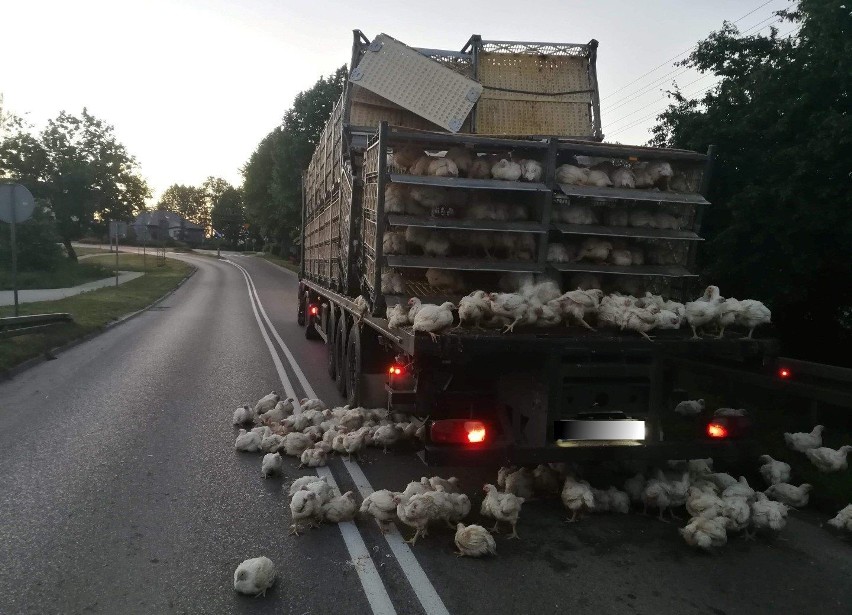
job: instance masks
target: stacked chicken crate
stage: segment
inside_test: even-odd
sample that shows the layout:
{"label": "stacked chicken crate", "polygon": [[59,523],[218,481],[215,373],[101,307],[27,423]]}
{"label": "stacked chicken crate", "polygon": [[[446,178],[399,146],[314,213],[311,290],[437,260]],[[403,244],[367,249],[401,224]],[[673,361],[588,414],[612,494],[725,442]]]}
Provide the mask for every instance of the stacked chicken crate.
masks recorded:
{"label": "stacked chicken crate", "polygon": [[[418,52],[471,81],[481,92],[472,112],[451,132],[365,88],[355,70],[323,133],[304,177],[305,223],[304,277],[349,295],[364,294],[374,314],[382,314],[386,305],[417,295],[425,300],[455,299],[472,290],[503,291],[508,279],[519,274],[549,275],[565,289],[596,283],[605,289],[634,293],[649,290],[680,298],[691,277],[704,201],[703,175],[709,157],[692,152],[602,144],[596,70],[597,42],[570,44],[488,41],[474,35],[460,52],[419,48]],[[433,161],[460,147],[481,162],[532,160],[541,166],[541,176],[532,181],[506,181],[491,177],[439,177],[392,166],[395,151],[414,147]],[[678,185],[639,189],[560,183],[559,169],[564,165],[634,167],[660,160],[670,164]],[[409,192],[436,190],[447,197],[440,207],[389,211],[385,206],[385,192],[394,184]],[[357,68],[367,54],[394,40],[382,35],[372,42],[356,30],[351,65]],[[576,256],[586,250],[595,255],[595,242],[606,244],[621,254],[642,253],[634,262]],[[382,244],[387,232],[407,235],[404,247],[385,254]],[[664,213],[677,220],[677,229],[644,224],[641,218]],[[523,213],[509,217],[474,214],[490,203]],[[414,237],[438,236],[443,249],[425,249]],[[594,214],[582,221],[563,215],[570,208],[586,208]],[[382,271],[402,282],[392,292],[382,290]]]}

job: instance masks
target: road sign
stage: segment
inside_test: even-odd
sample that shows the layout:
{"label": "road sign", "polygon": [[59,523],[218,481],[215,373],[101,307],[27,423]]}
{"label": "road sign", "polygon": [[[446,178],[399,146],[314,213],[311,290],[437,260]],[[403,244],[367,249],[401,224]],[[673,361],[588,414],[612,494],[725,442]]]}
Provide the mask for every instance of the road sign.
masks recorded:
{"label": "road sign", "polygon": [[[6,184],[4,183],[0,185],[0,220],[9,223],[15,222],[19,223],[27,220],[32,216],[35,206],[35,202],[33,196],[25,186],[18,184]],[[14,213],[12,210],[14,204]]]}

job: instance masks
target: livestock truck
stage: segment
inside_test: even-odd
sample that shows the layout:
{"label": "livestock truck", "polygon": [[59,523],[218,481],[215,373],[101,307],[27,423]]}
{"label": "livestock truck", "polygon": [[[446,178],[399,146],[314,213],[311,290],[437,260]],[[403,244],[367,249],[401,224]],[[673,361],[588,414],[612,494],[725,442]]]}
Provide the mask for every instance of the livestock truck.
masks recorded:
{"label": "livestock truck", "polygon": [[[425,304],[455,303],[472,290],[499,291],[512,277],[546,276],[566,290],[593,283],[608,291],[653,292],[681,302],[702,295],[694,271],[713,153],[603,143],[596,72],[597,41],[581,44],[490,41],[474,35],[460,51],[411,48],[383,33],[371,41],[356,29],[348,79],[303,174],[302,245],[298,316],[307,338],[324,342],[328,352],[328,373],[350,405],[382,406],[428,418],[424,457],[429,464],[534,463],[574,459],[729,457],[743,451],[747,427],[737,418],[716,419],[714,429],[699,419],[676,439],[666,427],[673,403],[672,391],[684,364],[695,370],[708,363],[762,365],[776,350],[771,339],[743,339],[739,333],[693,339],[688,327],[655,332],[653,341],[619,328],[590,330],[574,325],[545,328],[519,325],[512,333],[459,326],[434,338],[409,327],[389,328],[386,309],[416,296]],[[415,174],[400,162],[401,152],[417,151],[433,158],[462,147],[475,160],[537,160],[542,176],[531,181]],[[600,162],[637,168],[653,161],[668,162],[673,172],[668,186],[641,189],[557,183],[557,170],[562,164],[585,165]],[[616,264],[581,258],[551,260],[555,243],[573,247],[590,239],[644,250],[644,264]],[[413,245],[384,254],[384,233],[409,229],[447,239],[437,252]],[[444,196],[435,208],[385,206],[395,186]],[[666,212],[679,221],[677,228],[630,225],[630,212]],[[480,212],[494,202],[526,212],[523,217],[468,215],[474,202]],[[594,224],[569,223],[560,212],[578,204],[594,211]],[[473,247],[508,237],[529,249],[481,251]],[[433,286],[428,271],[451,272],[455,287]],[[396,277],[396,288],[383,287],[383,272]]]}

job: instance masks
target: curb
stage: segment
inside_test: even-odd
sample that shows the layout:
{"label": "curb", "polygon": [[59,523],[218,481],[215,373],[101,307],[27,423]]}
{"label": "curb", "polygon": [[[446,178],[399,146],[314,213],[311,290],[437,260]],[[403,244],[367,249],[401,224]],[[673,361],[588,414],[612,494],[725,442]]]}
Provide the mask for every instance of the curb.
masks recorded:
{"label": "curb", "polygon": [[0,373],[0,381],[9,381],[17,375],[48,360],[44,355],[58,355],[92,339],[103,333],[136,317],[161,303],[182,287],[185,282],[197,272],[197,267],[193,266],[191,271],[172,289],[147,306],[123,316],[102,326],[102,327],[83,336],[70,341],[64,345],[49,349],[39,356],[26,360],[19,364]]}

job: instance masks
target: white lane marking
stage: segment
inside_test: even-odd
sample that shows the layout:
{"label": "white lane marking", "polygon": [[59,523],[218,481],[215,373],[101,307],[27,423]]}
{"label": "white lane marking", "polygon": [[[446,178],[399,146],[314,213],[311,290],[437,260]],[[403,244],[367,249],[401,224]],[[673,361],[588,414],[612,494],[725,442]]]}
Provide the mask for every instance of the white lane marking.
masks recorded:
{"label": "white lane marking", "polygon": [[[396,526],[391,524],[389,531],[383,535],[385,540],[402,568],[424,610],[429,614],[450,615],[437,592],[420,565],[409,546],[403,539]],[[374,491],[358,463],[343,460],[344,465],[352,478],[362,497],[367,497]]]}
{"label": "white lane marking", "polygon": [[271,331],[275,339],[294,371],[307,396],[312,399],[317,399],[316,393],[309,383],[307,379],[289,349],[284,342],[271,322],[260,300],[250,274],[240,265],[233,263],[232,264],[242,271],[247,278],[251,286],[251,290],[257,303],[264,320]]}
{"label": "white lane marking", "polygon": [[[396,611],[367,548],[357,528],[352,522],[338,524],[341,533],[347,550],[356,570],[369,604],[374,615],[396,615]],[[234,263],[227,262],[240,269],[246,280],[250,302],[262,336],[272,357],[277,372],[283,386],[289,397],[298,400],[285,369],[260,319],[251,290],[250,277],[245,270]],[[328,468],[317,468],[318,476],[325,476],[329,482],[334,488],[339,490]]]}
{"label": "white lane marking", "polygon": [[[338,524],[344,541],[351,556],[356,569],[360,575],[362,566],[369,566],[378,575],[375,565],[365,544],[354,522],[343,522]],[[394,614],[395,610],[380,579],[378,584],[370,584],[362,583],[366,596],[374,614]],[[325,477],[327,482],[340,494],[340,490],[328,467],[318,467],[317,474],[321,477]]]}
{"label": "white lane marking", "polygon": [[[391,531],[383,535],[427,615],[449,615],[449,612],[408,545],[402,539],[395,527]],[[304,374],[291,353],[267,318],[269,326],[308,396],[312,398],[317,398],[316,394],[307,382]],[[374,491],[358,463],[344,461],[344,466],[361,494],[365,497]],[[250,281],[252,276],[240,266],[233,264],[243,271]],[[265,312],[259,299],[255,293],[261,312],[265,317]]]}

